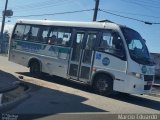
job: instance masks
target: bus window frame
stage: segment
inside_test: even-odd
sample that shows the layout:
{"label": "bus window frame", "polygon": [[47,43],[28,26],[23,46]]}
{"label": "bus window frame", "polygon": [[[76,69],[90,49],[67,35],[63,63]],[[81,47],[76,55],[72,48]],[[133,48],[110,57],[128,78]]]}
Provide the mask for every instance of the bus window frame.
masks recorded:
{"label": "bus window frame", "polygon": [[[57,29],[55,28],[62,29],[71,29],[69,30],[71,35],[70,37],[70,40],[72,44],[73,29],[73,27],[59,26],[50,25],[50,27],[51,27],[49,32],[48,35],[50,35],[52,30]],[[62,44],[50,44],[52,45],[66,47],[71,47],[71,43],[70,45],[68,46],[66,46]],[[57,30],[56,32],[58,32]],[[48,42],[47,44],[49,44]],[[49,36],[48,37],[49,39]]]}
{"label": "bus window frame", "polygon": [[[15,37],[14,39],[15,31],[18,25],[25,25],[25,26],[29,25],[31,27],[36,26],[40,26],[40,30],[42,26],[43,27],[50,27],[49,31],[48,30],[47,40],[49,38],[49,34],[51,33],[48,33],[53,29],[51,28],[55,28],[64,29],[62,28],[67,29],[71,29],[69,30],[71,35],[70,37],[71,43],[69,46],[59,45],[61,44],[57,45],[59,44],[50,44],[52,45],[66,47],[71,47],[73,39],[72,40],[73,35],[73,31],[74,27],[72,27],[66,26],[68,27],[64,26],[61,26],[47,25],[31,24],[20,23],[16,23],[15,28],[14,26],[13,33],[11,38],[14,42]],[[45,42],[41,42],[30,40],[18,39],[21,41],[26,41],[34,43],[47,44],[48,44],[48,42],[44,43]],[[39,35],[38,33],[36,37],[37,37],[38,39]],[[23,34],[24,36],[24,31]]]}
{"label": "bus window frame", "polygon": [[[85,33],[84,36],[84,38],[82,42],[82,49],[85,49],[86,44],[88,35],[88,33],[93,32],[97,33],[96,36],[96,42],[95,42],[92,50],[95,51],[96,51],[108,54],[118,58],[122,60],[127,61],[126,52],[125,45],[124,41],[123,41],[121,36],[118,31],[115,31],[111,29],[91,28],[79,27],[63,26],[47,25],[32,24],[16,23],[16,24],[13,31],[12,38],[13,39],[15,38],[13,38],[15,31],[15,30],[18,24],[19,25],[30,25],[31,27],[34,26],[46,27],[50,27],[49,32],[48,30],[48,35],[50,35],[50,33],[52,29],[53,28],[57,28],[64,29],[62,28],[66,29],[66,28],[70,29],[71,36],[70,38],[71,42],[69,46],[65,46],[58,44],[60,45],[56,44],[50,44],[52,45],[64,47],[68,47],[73,48],[74,42],[75,37],[77,32],[81,31]],[[99,47],[101,40],[101,38],[103,34],[103,32],[110,32],[110,33],[114,32],[118,33],[118,34],[121,38],[121,40],[123,44],[123,52],[124,56],[122,57],[119,56],[115,54],[109,53],[111,52],[107,52],[100,50],[99,51]],[[30,42],[44,44],[48,44],[48,41],[47,43],[34,41],[27,41]],[[49,37],[49,36],[47,36],[47,40]],[[25,41],[23,38],[22,41]],[[38,35],[39,35],[38,33],[37,37],[38,39]]]}
{"label": "bus window frame", "polygon": [[83,33],[84,31],[84,37],[82,43],[82,49],[85,49],[87,41],[88,34],[92,32],[94,33],[95,31],[96,35],[96,42],[95,42],[92,50],[95,51],[96,50],[96,46],[97,44],[95,43],[99,41],[100,34],[99,30],[100,31],[103,29],[91,28],[87,28],[77,27],[73,27],[73,31],[72,42],[71,46],[73,49],[74,42],[75,36],[76,38],[76,33],[81,33],[82,32]]}

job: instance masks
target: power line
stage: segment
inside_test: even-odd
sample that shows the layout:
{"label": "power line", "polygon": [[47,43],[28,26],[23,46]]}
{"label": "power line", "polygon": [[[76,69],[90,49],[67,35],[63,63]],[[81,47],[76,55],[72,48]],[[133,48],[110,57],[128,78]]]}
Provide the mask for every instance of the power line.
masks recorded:
{"label": "power line", "polygon": [[135,2],[145,3],[146,4],[159,6],[157,5],[160,4],[160,1],[158,0],[159,1],[151,0],[138,0]]}
{"label": "power line", "polygon": [[146,10],[153,12],[156,12],[154,10],[147,6],[137,3],[133,3],[133,1],[120,0],[123,2],[127,2],[125,3],[136,5]]}
{"label": "power line", "polygon": [[150,0],[148,1],[160,3],[160,1],[158,0]]}
{"label": "power line", "polygon": [[[43,0],[43,2],[41,1],[39,2],[36,1],[34,2],[32,1],[32,2],[28,3],[28,1],[27,2],[23,2],[23,3],[19,2],[19,4],[17,3],[15,5],[14,4],[11,4],[11,6],[9,5],[9,7],[14,7],[15,9],[32,8],[32,7],[44,6],[44,5],[52,4],[55,3],[55,4],[60,3],[54,0]],[[62,1],[62,0],[59,0],[59,1]],[[64,1],[64,0],[63,0]],[[23,4],[23,5],[22,5]]]}
{"label": "power line", "polygon": [[[27,12],[25,11],[37,10],[45,8],[47,8],[55,6],[59,6],[64,5],[70,3],[74,3],[72,1],[74,0],[46,0],[48,1],[39,2],[33,3],[35,2],[26,4],[22,3],[25,5],[20,5],[22,4],[21,1],[19,6],[19,4],[17,5],[18,4],[14,5],[12,4],[8,6],[8,7],[14,11],[15,12],[19,12],[23,11]],[[2,11],[1,9],[0,11]]]}
{"label": "power line", "polygon": [[152,5],[159,6],[160,4],[160,2],[156,1],[158,2],[155,1],[147,0],[148,1],[144,0],[137,0],[136,2],[142,3],[143,4]]}
{"label": "power line", "polygon": [[160,3],[158,2],[147,0],[135,0],[137,1],[133,0],[122,0],[128,2],[133,2],[140,3],[141,4],[150,6],[155,7],[156,6],[157,7],[158,6],[159,8]]}
{"label": "power line", "polygon": [[131,1],[126,0],[122,0],[120,1],[126,2],[132,4],[138,5],[142,7],[146,7],[153,8],[155,9],[160,8],[159,6],[156,6],[149,4],[150,5],[144,4],[141,2],[133,1],[129,0]]}
{"label": "power line", "polygon": [[[14,5],[15,10],[16,9],[20,9],[29,8],[29,9],[33,7],[36,7],[45,5],[55,3],[55,1],[53,0],[46,0],[48,1],[38,2],[37,1],[30,3],[26,4],[22,3],[24,4],[22,7],[21,3],[22,4],[21,2],[20,5]],[[57,2],[56,1],[56,3],[57,3]]]}
{"label": "power line", "polygon": [[[44,16],[57,15],[68,14],[77,13],[81,12],[94,11],[94,9],[86,9],[84,10],[71,11],[65,12],[54,13],[46,14],[35,14],[31,15],[17,16],[12,16],[12,18],[25,17],[33,17]],[[105,10],[103,9],[99,9],[99,11],[109,14],[120,17],[133,20],[147,24],[151,25],[154,24],[160,24],[160,23],[146,21],[134,18],[125,16],[118,14],[113,13]]]}
{"label": "power line", "polygon": [[142,20],[134,18],[121,15],[110,12],[106,11],[102,9],[99,9],[99,11],[109,14],[120,17],[124,18],[129,19],[140,22],[150,25],[155,24],[160,24],[160,23],[152,22]]}
{"label": "power line", "polygon": [[19,6],[13,7],[14,12],[15,11],[19,11],[18,12],[25,11],[28,10],[26,11],[34,10],[38,10],[46,8],[58,6],[63,5],[70,3],[72,3],[73,0],[69,0],[65,1],[65,0],[54,2],[56,1],[49,1],[51,0],[44,2],[40,3],[36,3],[24,5],[24,7],[21,6],[17,7]]}
{"label": "power line", "polygon": [[32,17],[45,16],[56,15],[69,14],[82,12],[93,11],[95,9],[87,9],[83,10],[72,11],[64,12],[55,13],[45,14],[35,14],[31,15],[17,16],[12,16],[12,18],[19,17]]}
{"label": "power line", "polygon": [[144,14],[140,14],[128,12],[121,11],[113,10],[108,10],[102,9],[109,12],[114,12],[119,13],[132,15],[139,16],[149,17],[152,18],[150,17],[154,18],[158,18],[159,20],[160,17],[156,16],[148,15]]}

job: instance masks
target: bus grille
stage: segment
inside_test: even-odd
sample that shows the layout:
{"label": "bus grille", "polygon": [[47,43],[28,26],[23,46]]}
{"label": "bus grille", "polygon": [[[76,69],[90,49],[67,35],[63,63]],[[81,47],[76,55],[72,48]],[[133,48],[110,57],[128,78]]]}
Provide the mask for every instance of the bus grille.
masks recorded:
{"label": "bus grille", "polygon": [[144,75],[144,81],[153,81],[154,77],[153,75]]}

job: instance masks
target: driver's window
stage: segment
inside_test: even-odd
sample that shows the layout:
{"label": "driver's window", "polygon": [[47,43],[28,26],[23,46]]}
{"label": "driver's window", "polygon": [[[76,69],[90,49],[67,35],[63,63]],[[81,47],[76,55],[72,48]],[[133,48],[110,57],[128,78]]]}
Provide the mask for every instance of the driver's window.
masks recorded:
{"label": "driver's window", "polygon": [[110,32],[106,31],[108,32],[103,32],[103,34],[101,38],[100,44],[98,48],[101,52],[102,51],[107,52],[120,57],[124,57],[124,48],[123,43],[121,38],[117,32]]}

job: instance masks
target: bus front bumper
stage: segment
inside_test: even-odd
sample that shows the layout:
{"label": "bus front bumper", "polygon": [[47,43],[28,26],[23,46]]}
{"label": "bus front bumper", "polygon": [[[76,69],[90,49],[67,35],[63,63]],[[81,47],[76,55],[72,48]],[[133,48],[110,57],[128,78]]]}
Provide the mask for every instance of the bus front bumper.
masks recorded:
{"label": "bus front bumper", "polygon": [[153,80],[151,81],[145,81],[141,79],[139,79],[129,76],[128,79],[122,81],[116,80],[114,80],[114,85],[113,90],[125,93],[134,94],[150,94],[152,90]]}

